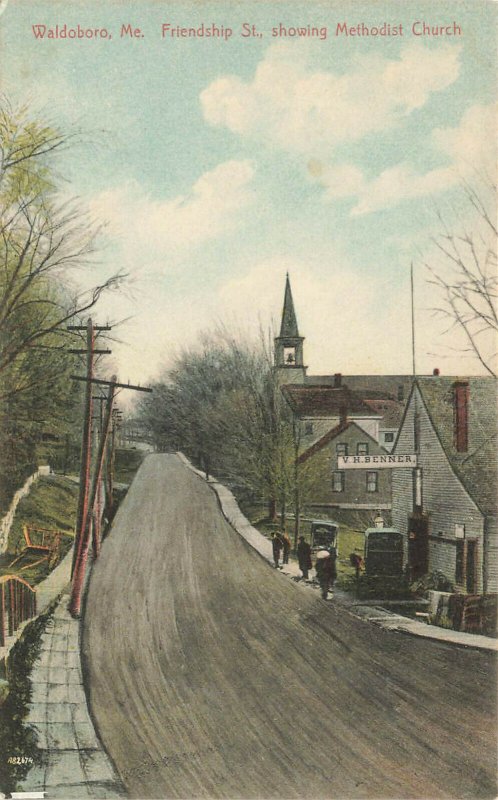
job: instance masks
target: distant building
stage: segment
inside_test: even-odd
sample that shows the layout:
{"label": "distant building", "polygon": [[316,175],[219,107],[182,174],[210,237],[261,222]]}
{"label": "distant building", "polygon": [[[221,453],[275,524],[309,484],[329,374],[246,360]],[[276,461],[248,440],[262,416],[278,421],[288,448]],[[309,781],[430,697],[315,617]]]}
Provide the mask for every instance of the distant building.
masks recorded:
{"label": "distant building", "polygon": [[[337,451],[333,448],[347,449],[351,452],[369,452],[377,454],[389,452],[393,447],[412,380],[410,376],[344,376],[339,373],[309,377],[304,361],[304,338],[299,332],[290,283],[287,274],[280,332],[275,339],[275,367],[284,397],[289,405],[298,424],[298,446],[301,460],[315,459],[322,467],[312,505],[322,504],[353,508],[390,508],[390,490],[391,470],[382,470],[382,476],[374,470],[356,470],[347,474],[337,469]],[[335,436],[338,430],[344,433],[344,441],[336,441]]]}
{"label": "distant building", "polygon": [[341,383],[339,375],[335,386],[308,386],[286,385],[282,387],[282,392],[300,426],[299,436],[300,450],[307,449],[340,422],[352,420],[371,437],[378,442],[381,416],[377,413],[356,394]]}
{"label": "distant building", "polygon": [[393,470],[392,483],[392,523],[405,535],[405,555],[413,578],[439,569],[461,591],[468,594],[498,592],[497,463],[497,381],[490,377],[451,378],[436,376],[416,379],[409,397],[393,453],[417,453],[418,468]]}
{"label": "distant building", "polygon": [[[406,399],[410,391],[413,377],[405,375],[343,375],[339,373],[313,376],[307,374],[307,367],[304,363],[304,338],[299,332],[290,283],[288,274],[286,280],[280,333],[275,339],[274,362],[279,381],[282,387],[291,385],[302,389],[300,393],[288,391],[286,397],[304,424],[307,439],[304,444],[309,445],[337,424],[341,417],[340,405],[342,400],[342,413],[354,418],[387,450],[392,449],[401,420]],[[359,422],[359,417],[363,417],[364,423]]]}
{"label": "distant building", "polygon": [[385,455],[387,451],[379,445],[378,441],[368,433],[358,420],[349,420],[345,418],[298,457],[298,463],[304,463],[312,459],[317,467],[317,478],[310,505],[314,507],[331,507],[362,510],[391,509],[391,470],[374,468],[346,470],[338,468],[338,457],[352,455]]}

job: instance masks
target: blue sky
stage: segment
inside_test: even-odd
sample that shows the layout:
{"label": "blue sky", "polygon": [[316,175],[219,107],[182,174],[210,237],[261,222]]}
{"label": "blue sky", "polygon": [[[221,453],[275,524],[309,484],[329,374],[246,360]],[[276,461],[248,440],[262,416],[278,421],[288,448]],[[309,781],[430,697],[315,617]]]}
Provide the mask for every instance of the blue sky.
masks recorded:
{"label": "blue sky", "polygon": [[[496,126],[496,6],[492,3],[333,3],[114,3],[11,0],[0,18],[2,90],[16,102],[30,101],[34,113],[68,130],[84,130],[84,141],[58,159],[66,194],[79,196],[97,220],[107,222],[97,265],[86,275],[72,278],[86,283],[122,267],[131,273],[130,288],[102,303],[99,318],[132,318],[118,333],[123,342],[114,347],[114,360],[123,379],[150,380],[169,364],[173,353],[219,321],[252,334],[280,315],[286,269],[289,273],[310,372],[379,373],[410,372],[409,269],[413,259],[416,273],[417,359],[420,372],[439,366],[444,374],[479,372],[478,365],[453,351],[459,339],[441,335],[446,325],[429,310],[439,302],[426,280],[425,261],[442,269],[430,237],[439,231],[435,212],[440,208],[452,226],[475,224],[462,198],[461,180],[475,182],[477,173],[491,174]],[[34,39],[32,25],[107,29],[113,39]],[[235,31],[229,40],[161,37],[162,23],[196,28],[213,23]],[[403,37],[336,36],[336,24],[345,22],[350,26],[403,25]],[[327,28],[327,38],[273,38],[270,31],[281,23],[286,27],[309,25]],[[462,36],[414,36],[410,28],[414,22],[461,27]],[[142,29],[143,38],[119,37],[122,23]],[[240,37],[242,23],[255,24],[262,37]]]}

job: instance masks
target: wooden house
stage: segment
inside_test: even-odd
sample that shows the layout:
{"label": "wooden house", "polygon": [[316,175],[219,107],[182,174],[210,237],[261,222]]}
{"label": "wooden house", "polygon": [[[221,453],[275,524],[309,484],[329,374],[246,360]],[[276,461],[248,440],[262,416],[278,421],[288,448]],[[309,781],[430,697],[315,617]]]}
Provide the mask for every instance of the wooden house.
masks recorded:
{"label": "wooden house", "polygon": [[436,570],[443,573],[458,590],[468,594],[498,592],[497,465],[497,381],[491,377],[454,378],[434,376],[414,380],[393,452],[399,454],[416,453],[417,468],[394,470],[392,480],[392,522],[405,536],[405,556],[412,579]]}

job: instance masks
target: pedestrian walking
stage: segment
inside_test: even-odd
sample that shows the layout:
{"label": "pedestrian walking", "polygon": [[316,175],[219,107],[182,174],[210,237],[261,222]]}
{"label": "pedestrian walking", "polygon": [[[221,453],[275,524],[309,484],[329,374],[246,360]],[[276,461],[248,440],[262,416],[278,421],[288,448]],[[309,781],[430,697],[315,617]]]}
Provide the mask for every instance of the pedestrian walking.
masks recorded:
{"label": "pedestrian walking", "polygon": [[277,569],[279,565],[280,554],[283,546],[283,542],[279,534],[275,532],[272,532],[271,537],[273,552],[274,564]]}
{"label": "pedestrian walking", "polygon": [[361,569],[363,568],[363,559],[361,555],[357,552],[350,553],[350,562],[351,566],[355,569],[355,574],[356,580],[359,580],[360,576]]}
{"label": "pedestrian walking", "polygon": [[280,533],[283,544],[283,564],[289,564],[289,557],[291,546],[291,541],[288,534],[285,530]]}
{"label": "pedestrian walking", "polygon": [[311,550],[310,544],[306,542],[304,536],[300,536],[297,548],[297,554],[300,570],[301,570],[303,579],[307,580],[309,571],[312,567]]}
{"label": "pedestrian walking", "polygon": [[336,553],[335,548],[331,548],[331,550],[322,550],[317,553],[317,555],[315,567],[317,576],[321,589],[323,599],[327,599],[328,593],[332,588],[337,575],[336,570]]}

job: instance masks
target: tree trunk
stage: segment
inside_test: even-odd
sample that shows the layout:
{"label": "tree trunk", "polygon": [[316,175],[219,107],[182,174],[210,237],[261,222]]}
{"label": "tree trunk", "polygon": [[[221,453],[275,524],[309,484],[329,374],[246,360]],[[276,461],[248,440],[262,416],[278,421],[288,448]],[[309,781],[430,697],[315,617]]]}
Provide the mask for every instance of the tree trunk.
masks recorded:
{"label": "tree trunk", "polygon": [[300,497],[299,488],[296,484],[295,491],[295,510],[294,533],[294,552],[297,548],[298,539],[300,531]]}
{"label": "tree trunk", "polygon": [[285,491],[282,495],[280,513],[280,519],[281,529],[285,531],[286,525],[286,502]]}
{"label": "tree trunk", "polygon": [[277,518],[277,503],[275,497],[271,497],[268,502],[268,517],[270,521],[275,522]]}

